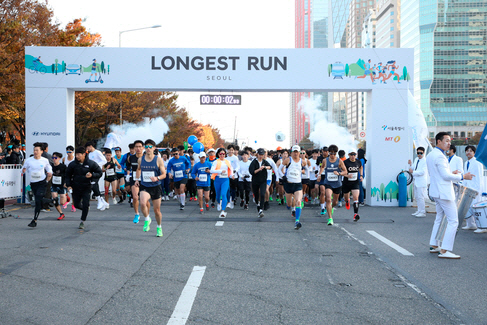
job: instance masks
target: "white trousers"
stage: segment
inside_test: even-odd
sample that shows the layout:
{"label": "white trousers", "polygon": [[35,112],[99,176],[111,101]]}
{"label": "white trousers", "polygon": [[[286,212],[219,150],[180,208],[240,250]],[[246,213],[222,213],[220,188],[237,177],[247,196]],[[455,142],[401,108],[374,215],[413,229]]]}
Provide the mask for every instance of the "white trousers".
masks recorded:
{"label": "white trousers", "polygon": [[482,201],[482,197],[483,196],[479,195],[472,201],[472,203],[469,209],[466,214],[465,218],[469,218],[467,219],[466,220],[466,226],[469,227],[475,227],[475,226],[479,227],[479,225],[475,223],[477,222],[474,216],[475,209],[474,211],[473,206],[474,205],[481,202]]}
{"label": "white trousers", "polygon": [[439,242],[437,242],[435,238],[442,220],[443,216],[446,216],[448,222],[441,246],[441,248],[445,250],[452,251],[454,243],[456,233],[458,226],[458,216],[457,207],[455,201],[435,198],[436,208],[436,217],[431,235],[430,242],[430,246],[439,246]]}
{"label": "white trousers", "polygon": [[426,213],[425,208],[425,201],[426,191],[426,187],[417,187],[415,184],[414,187],[414,192],[415,198],[417,205],[418,209],[418,213],[422,213],[424,214]]}

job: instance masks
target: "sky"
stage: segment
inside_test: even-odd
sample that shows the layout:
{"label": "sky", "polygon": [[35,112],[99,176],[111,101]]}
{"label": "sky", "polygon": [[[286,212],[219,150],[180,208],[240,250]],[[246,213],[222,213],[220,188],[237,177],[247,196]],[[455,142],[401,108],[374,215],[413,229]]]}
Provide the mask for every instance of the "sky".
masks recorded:
{"label": "sky", "polygon": [[[80,1],[56,0],[38,0],[49,5],[54,12],[55,20],[63,27],[69,22],[78,18],[85,19],[83,25],[92,33],[99,33],[102,37],[102,45],[106,47],[118,47],[121,39],[121,47],[148,48],[294,48],[294,1],[272,0],[212,0],[138,1],[88,0]],[[289,147],[290,135],[290,115],[291,93],[233,93],[242,95],[242,104],[237,106],[199,105],[199,96],[209,92],[179,92],[178,105],[187,109],[192,118],[204,124],[210,124],[219,129],[223,139],[231,140],[236,134],[240,144],[248,144],[255,148],[260,147],[273,150],[278,146]],[[120,31],[154,26],[155,24],[162,27],[122,33],[120,38]],[[274,135],[278,132],[283,132],[286,138],[285,142],[277,142]]]}

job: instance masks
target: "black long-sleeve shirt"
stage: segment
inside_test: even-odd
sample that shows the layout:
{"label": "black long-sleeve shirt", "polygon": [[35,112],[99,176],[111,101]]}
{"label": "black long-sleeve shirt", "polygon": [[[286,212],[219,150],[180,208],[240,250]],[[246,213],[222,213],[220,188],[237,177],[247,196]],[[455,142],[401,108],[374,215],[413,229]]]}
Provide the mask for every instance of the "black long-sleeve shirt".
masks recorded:
{"label": "black long-sleeve shirt", "polygon": [[[85,159],[82,163],[76,160],[76,159],[68,165],[66,172],[66,186],[79,189],[83,189],[90,188],[92,179],[99,179],[102,175],[102,171],[99,165],[95,162],[91,160],[90,161],[87,155]],[[86,175],[89,171],[92,175],[92,178],[87,178]]]}
{"label": "black long-sleeve shirt", "polygon": [[[264,169],[256,173],[256,170],[260,168],[260,165],[258,159],[254,159],[251,163],[249,167],[249,171],[252,176],[252,183],[256,184],[258,183],[259,184],[267,181],[267,169],[264,168]],[[267,166],[271,167],[271,165],[264,158],[262,161],[262,166]]]}

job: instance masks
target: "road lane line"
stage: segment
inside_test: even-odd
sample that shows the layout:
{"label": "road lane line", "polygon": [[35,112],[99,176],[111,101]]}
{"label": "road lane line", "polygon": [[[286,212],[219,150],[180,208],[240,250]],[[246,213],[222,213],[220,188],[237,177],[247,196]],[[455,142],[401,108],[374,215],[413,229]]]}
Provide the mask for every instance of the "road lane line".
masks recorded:
{"label": "road lane line", "polygon": [[224,222],[225,221],[217,221],[215,225],[216,226],[223,226]]}
{"label": "road lane line", "polygon": [[206,266],[194,266],[193,270],[183,290],[174,310],[172,315],[167,324],[170,325],[184,325],[187,321],[191,311],[198,289],[200,285],[206,269]]}
{"label": "road lane line", "polygon": [[414,256],[412,253],[403,248],[391,241],[372,230],[367,230],[368,233],[384,243],[397,251],[402,254],[406,256]]}

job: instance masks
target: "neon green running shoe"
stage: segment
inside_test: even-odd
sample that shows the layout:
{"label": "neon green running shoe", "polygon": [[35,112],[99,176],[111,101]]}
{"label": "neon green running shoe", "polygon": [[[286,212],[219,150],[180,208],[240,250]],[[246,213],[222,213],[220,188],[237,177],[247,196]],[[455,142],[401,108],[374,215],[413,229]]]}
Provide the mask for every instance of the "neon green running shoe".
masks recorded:
{"label": "neon green running shoe", "polygon": [[273,201],[273,197],[271,195],[269,198],[269,201],[273,202],[271,201]]}
{"label": "neon green running shoe", "polygon": [[162,229],[161,227],[157,227],[157,232],[156,237],[162,237],[163,235]]}
{"label": "neon green running shoe", "polygon": [[150,225],[152,220],[150,219],[151,220],[146,220],[144,223],[143,231],[146,232],[148,232],[150,229]]}
{"label": "neon green running shoe", "polygon": [[281,202],[280,198],[278,198],[276,199],[277,203],[281,203]]}
{"label": "neon green running shoe", "polygon": [[333,224],[333,218],[329,218],[328,221],[327,225],[330,226],[334,225]]}
{"label": "neon green running shoe", "polygon": [[304,201],[302,201],[301,206],[301,208],[304,208]]}

